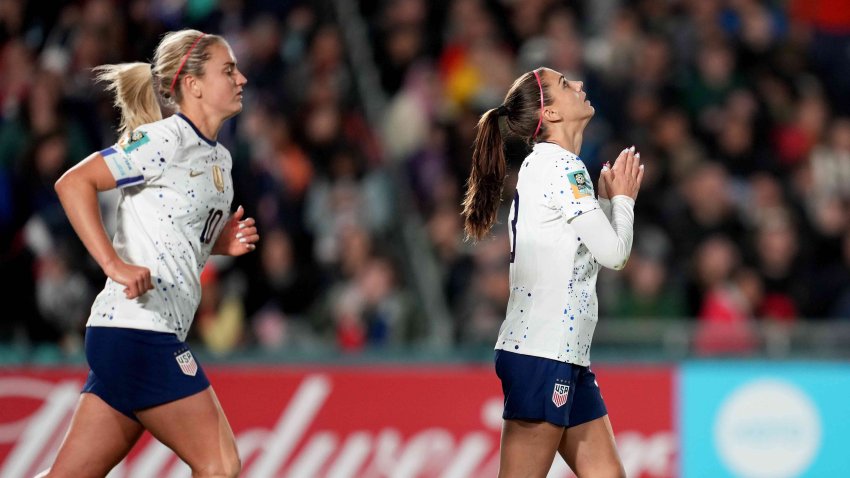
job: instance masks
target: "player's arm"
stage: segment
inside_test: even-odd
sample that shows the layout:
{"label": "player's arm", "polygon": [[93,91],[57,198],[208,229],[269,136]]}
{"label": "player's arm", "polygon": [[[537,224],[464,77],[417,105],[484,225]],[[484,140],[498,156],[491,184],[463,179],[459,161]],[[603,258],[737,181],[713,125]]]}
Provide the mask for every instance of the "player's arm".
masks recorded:
{"label": "player's arm", "polygon": [[582,240],[598,263],[607,268],[619,270],[624,267],[629,257],[633,240],[633,225],[634,215],[633,210],[634,200],[626,196],[619,195],[612,198],[612,218],[610,222],[601,208],[581,215],[570,221],[579,238],[580,237],[589,239]]}
{"label": "player's arm", "polygon": [[597,261],[605,267],[619,270],[624,267],[629,257],[633,241],[634,205],[643,177],[643,166],[639,164],[639,156],[633,148],[623,151],[612,168],[603,170],[600,180],[600,196],[604,187],[606,197],[609,192],[612,196],[610,214],[597,210],[576,217],[571,222],[579,237],[591,238],[584,242]]}
{"label": "player's arm", "polygon": [[113,189],[117,186],[117,182],[101,154],[97,151],[67,171],[55,184],[56,192],[73,228],[87,249],[107,276],[126,287],[125,292],[127,298],[133,299],[152,288],[150,271],[146,268],[125,263],[117,254],[105,230],[102,220],[97,196],[97,192]]}
{"label": "player's arm", "polygon": [[612,215],[613,207],[612,203],[610,199],[600,197],[599,200],[600,208],[603,212],[606,218],[610,223],[612,219]]}

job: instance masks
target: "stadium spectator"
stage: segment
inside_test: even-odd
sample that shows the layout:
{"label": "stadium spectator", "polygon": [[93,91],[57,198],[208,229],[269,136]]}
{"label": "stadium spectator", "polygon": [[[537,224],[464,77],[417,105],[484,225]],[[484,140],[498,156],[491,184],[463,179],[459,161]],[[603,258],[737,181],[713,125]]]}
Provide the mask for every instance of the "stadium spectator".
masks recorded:
{"label": "stadium spectator", "polygon": [[[581,152],[593,178],[620,144],[637,144],[648,168],[637,207],[636,241],[648,226],[671,238],[668,259],[637,253],[629,274],[600,277],[608,289],[630,293],[634,304],[649,304],[662,298],[636,276],[686,288],[684,318],[697,323],[706,290],[687,287],[693,255],[711,234],[720,233],[732,242],[748,268],[760,276],[767,304],[750,312],[756,322],[763,313],[811,319],[848,316],[843,281],[850,265],[839,261],[850,229],[850,94],[850,8],[844,0],[708,0],[671,2],[478,0],[355,2],[365,22],[365,46],[351,40],[350,23],[336,17],[334,2],[271,1],[172,2],[84,0],[77,2],[4,2],[0,12],[0,219],[0,299],[21,304],[25,312],[0,323],[0,340],[28,343],[74,343],[62,336],[82,336],[81,324],[53,322],[36,297],[53,283],[39,271],[56,271],[54,259],[65,258],[90,288],[98,288],[103,276],[94,263],[79,259],[80,244],[50,209],[56,202],[48,178],[80,161],[95,145],[109,143],[117,118],[104,91],[92,81],[91,67],[106,62],[145,61],[166,30],[191,25],[224,35],[232,45],[249,79],[243,115],[222,130],[220,140],[233,152],[237,198],[266,230],[280,231],[281,237],[259,247],[276,247],[271,265],[254,258],[215,265],[226,292],[244,290],[245,321],[228,351],[259,344],[279,351],[296,343],[338,343],[312,320],[344,284],[350,286],[378,249],[391,255],[397,291],[424,309],[414,330],[428,330],[434,316],[422,290],[433,286],[448,307],[454,344],[484,342],[504,302],[504,285],[488,279],[501,258],[467,250],[456,221],[478,116],[499,103],[515,75],[541,63],[584,81],[596,110]],[[517,167],[528,151],[521,142],[508,142],[506,197],[512,197]],[[602,290],[601,315],[627,315],[628,301],[611,301]],[[792,229],[766,229],[764,217],[779,209],[786,211]],[[115,197],[100,198],[108,229]],[[377,95],[386,108],[367,113],[367,95]],[[435,275],[424,275],[413,259],[433,261]],[[370,60],[375,68],[375,91],[364,90]],[[723,283],[734,289],[737,267]],[[807,293],[782,284],[807,283]],[[503,225],[509,211],[504,203],[498,216]],[[506,241],[503,227],[493,241]],[[789,300],[775,302],[775,291]],[[758,251],[761,241],[773,252]]]}

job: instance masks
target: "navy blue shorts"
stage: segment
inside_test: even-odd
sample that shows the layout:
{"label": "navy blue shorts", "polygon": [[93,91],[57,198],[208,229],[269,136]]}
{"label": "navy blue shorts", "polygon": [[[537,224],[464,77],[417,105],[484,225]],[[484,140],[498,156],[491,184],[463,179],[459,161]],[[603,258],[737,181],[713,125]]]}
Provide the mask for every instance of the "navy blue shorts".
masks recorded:
{"label": "navy blue shorts", "polygon": [[503,418],[530,421],[544,421],[563,427],[576,426],[604,416],[607,411],[594,375],[590,368],[538,357],[497,350],[495,357],[496,372],[501,381],[505,400]]}
{"label": "navy blue shorts", "polygon": [[85,341],[86,355],[90,371],[82,392],[95,394],[112,407],[132,419],[137,420],[134,412],[190,396],[206,389],[210,384],[201,367],[195,360],[187,344],[179,340],[174,334],[124,328],[104,327],[87,327]]}

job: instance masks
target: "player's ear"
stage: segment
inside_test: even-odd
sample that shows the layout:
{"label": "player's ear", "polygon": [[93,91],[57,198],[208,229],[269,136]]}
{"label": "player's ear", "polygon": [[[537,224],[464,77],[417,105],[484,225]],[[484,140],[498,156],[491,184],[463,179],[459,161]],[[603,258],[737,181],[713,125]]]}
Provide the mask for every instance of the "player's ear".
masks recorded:
{"label": "player's ear", "polygon": [[186,75],[184,85],[191,95],[197,98],[201,98],[201,90],[200,83],[197,78],[192,75]]}
{"label": "player's ear", "polygon": [[562,120],[561,116],[556,106],[554,105],[549,105],[544,107],[543,112],[543,116],[547,121],[552,122],[558,122]]}

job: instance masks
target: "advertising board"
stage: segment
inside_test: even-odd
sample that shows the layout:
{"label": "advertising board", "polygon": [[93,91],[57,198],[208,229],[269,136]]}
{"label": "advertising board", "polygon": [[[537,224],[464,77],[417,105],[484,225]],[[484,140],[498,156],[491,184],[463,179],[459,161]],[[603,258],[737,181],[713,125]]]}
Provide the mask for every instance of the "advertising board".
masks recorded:
{"label": "advertising board", "polygon": [[[488,366],[363,366],[343,367],[206,367],[207,372],[237,437],[245,476],[250,478],[289,477],[494,477],[497,473],[502,404],[499,382]],[[0,478],[27,477],[48,466],[64,435],[85,378],[84,369],[47,370],[25,368],[0,371]],[[611,416],[629,476],[651,478],[676,476],[677,441],[672,428],[671,370],[663,367],[643,368],[595,367]],[[190,477],[189,469],[173,453],[146,434],[110,477]],[[551,478],[572,476],[559,457],[550,474]]]}

